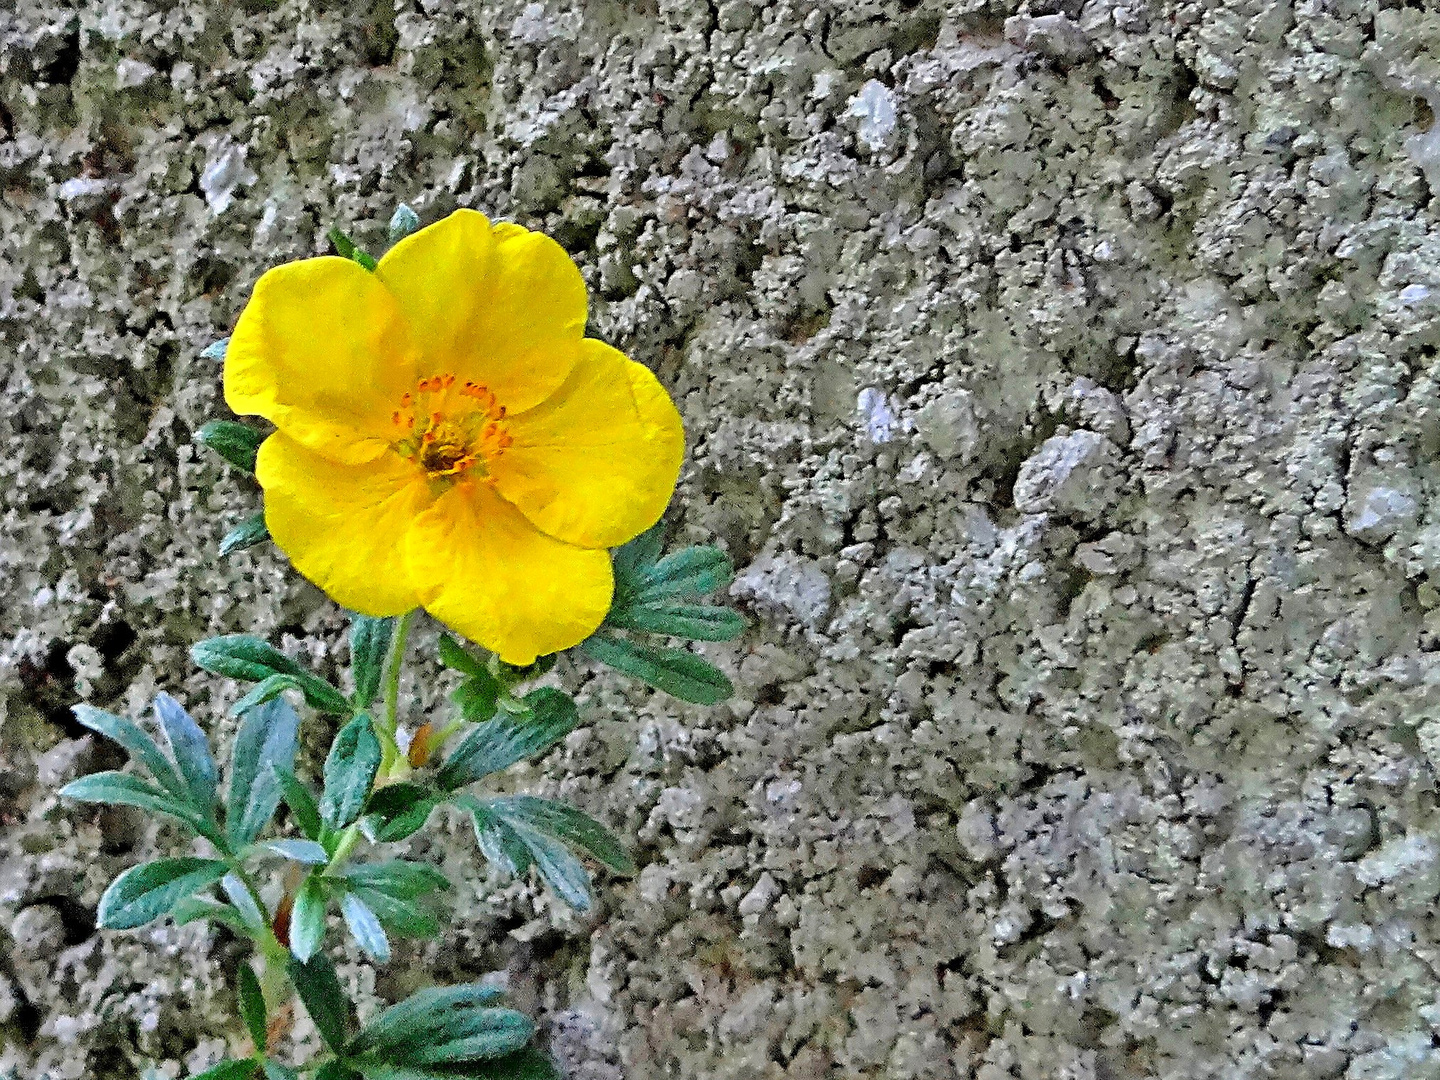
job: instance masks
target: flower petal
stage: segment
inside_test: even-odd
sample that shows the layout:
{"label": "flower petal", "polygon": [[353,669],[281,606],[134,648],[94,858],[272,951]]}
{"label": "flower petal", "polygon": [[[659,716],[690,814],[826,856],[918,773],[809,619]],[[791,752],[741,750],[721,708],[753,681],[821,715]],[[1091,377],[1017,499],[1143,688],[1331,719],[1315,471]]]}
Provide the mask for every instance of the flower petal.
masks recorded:
{"label": "flower petal", "polygon": [[463,482],[452,487],[414,523],[405,543],[411,577],[428,612],[454,630],[497,654],[507,663],[522,665],[579,643],[599,626],[609,609],[614,587],[609,553],[577,548],[544,535],[486,485]]}
{"label": "flower petal", "polygon": [[397,298],[422,356],[422,377],[445,373],[486,385],[511,412],[526,409],[547,398],[565,379],[575,362],[587,315],[586,290],[578,269],[562,247],[549,237],[509,224],[492,225],[484,215],[464,208],[399,242],[381,259],[376,274]]}
{"label": "flower petal", "polygon": [[412,387],[416,378],[413,354],[396,301],[376,277],[354,262],[332,256],[289,263],[270,270],[259,279],[229,341],[224,368],[225,402],[237,414],[260,414],[301,444],[336,461],[350,463],[372,460],[384,452],[393,433],[390,420],[400,396]]}
{"label": "flower petal", "polygon": [[488,464],[498,491],[544,532],[578,546],[594,548],[619,546],[657,522],[673,494],[683,455],[684,435],[680,417],[666,391],[647,369],[601,341],[583,340],[580,360],[566,383],[549,399],[534,409],[510,417],[505,426],[513,444]]}
{"label": "flower petal", "polygon": [[411,463],[391,453],[363,465],[342,465],[310,450],[280,431],[261,444],[255,473],[265,492],[265,521],[272,537],[298,571],[343,607],[370,616],[396,615],[415,608],[420,603],[408,575],[402,541],[416,518],[436,500],[425,475]]}

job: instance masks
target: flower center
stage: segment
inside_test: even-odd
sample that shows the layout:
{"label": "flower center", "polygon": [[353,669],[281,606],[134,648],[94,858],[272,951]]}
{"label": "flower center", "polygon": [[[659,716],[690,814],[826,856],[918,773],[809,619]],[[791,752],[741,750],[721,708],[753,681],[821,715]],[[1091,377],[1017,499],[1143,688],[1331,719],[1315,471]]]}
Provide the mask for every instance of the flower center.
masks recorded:
{"label": "flower center", "polygon": [[513,440],[504,430],[505,409],[485,386],[471,382],[457,383],[455,374],[443,373],[419,380],[414,392],[404,394],[391,419],[398,435],[393,447],[403,456],[415,462],[433,479],[452,479],[468,472],[481,478],[489,476],[488,463],[503,453]]}

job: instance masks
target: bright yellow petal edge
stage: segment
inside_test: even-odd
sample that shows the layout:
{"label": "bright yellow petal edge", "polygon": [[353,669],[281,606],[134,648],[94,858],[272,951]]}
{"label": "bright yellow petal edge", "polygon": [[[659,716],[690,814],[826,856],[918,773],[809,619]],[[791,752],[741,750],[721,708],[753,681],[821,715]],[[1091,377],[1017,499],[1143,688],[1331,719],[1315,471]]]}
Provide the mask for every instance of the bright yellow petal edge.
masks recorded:
{"label": "bright yellow petal edge", "polygon": [[226,360],[226,396],[233,409],[267,416],[280,430],[263,444],[257,465],[271,535],[298,571],[342,605],[365,614],[390,616],[422,605],[436,619],[516,665],[573,646],[595,631],[608,613],[614,587],[608,548],[624,543],[657,521],[673,493],[683,455],[683,428],[671,399],[649,371],[602,342],[582,338],[587,303],[582,279],[563,249],[549,238],[465,209],[399,242],[373,274],[346,259],[310,259],[276,268],[263,276],[237,325]]}

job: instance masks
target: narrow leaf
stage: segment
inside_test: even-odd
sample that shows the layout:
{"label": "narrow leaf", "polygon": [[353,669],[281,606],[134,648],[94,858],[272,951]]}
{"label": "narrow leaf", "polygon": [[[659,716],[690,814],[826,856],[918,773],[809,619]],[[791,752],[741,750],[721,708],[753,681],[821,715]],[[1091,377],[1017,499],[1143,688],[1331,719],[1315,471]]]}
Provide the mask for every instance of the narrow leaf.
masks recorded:
{"label": "narrow leaf", "polygon": [[400,898],[407,899],[450,888],[450,882],[441,872],[428,865],[398,859],[375,863],[355,864],[350,866],[340,875],[347,881],[357,886],[375,889]]}
{"label": "narrow leaf", "polygon": [[179,901],[171,911],[171,917],[178,927],[203,919],[219,923],[228,927],[238,935],[248,937],[252,932],[237,909],[230,905],[216,901],[207,897],[191,896]]}
{"label": "narrow leaf", "polygon": [[355,1071],[343,1062],[337,1059],[333,1059],[324,1063],[316,1070],[314,1080],[362,1080],[362,1074]]}
{"label": "narrow leaf", "polygon": [[483,1075],[485,1080],[562,1080],[560,1072],[546,1055],[533,1048],[527,1048],[488,1065]]}
{"label": "narrow leaf", "polygon": [[266,1080],[300,1080],[300,1073],[294,1068],[272,1059],[266,1059],[263,1065],[264,1073]]}
{"label": "narrow leaf", "polygon": [[420,784],[406,781],[384,786],[373,793],[366,806],[366,814],[362,820],[363,832],[373,842],[393,842],[406,838],[424,825],[437,802],[435,794]]}
{"label": "narrow leaf", "polygon": [[217,768],[204,732],[176,700],[162,691],[155,699],[154,710],[173,757],[191,795],[191,803],[207,819],[212,814],[216,796]]}
{"label": "narrow leaf", "polygon": [[646,574],[639,596],[646,601],[672,597],[701,596],[711,593],[729,584],[733,577],[733,566],[728,556],[718,548],[706,546],[684,548],[663,558]]}
{"label": "narrow leaf", "polygon": [[295,898],[290,929],[290,949],[295,958],[304,964],[315,956],[324,936],[326,917],[326,897],[320,881],[313,876],[305,881]]}
{"label": "narrow leaf", "polygon": [[276,673],[287,674],[298,677],[307,673],[298,663],[257,637],[238,634],[221,636],[204,640],[192,646],[190,652],[192,660],[202,669],[242,681],[259,682]]}
{"label": "narrow leaf", "polygon": [[322,825],[316,798],[309,787],[297,778],[289,767],[274,767],[274,771],[281,788],[283,800],[289,808],[296,824],[308,839],[317,840],[321,839]]}
{"label": "narrow leaf", "polygon": [[390,220],[388,230],[389,243],[394,244],[415,232],[419,228],[420,219],[417,213],[405,203],[401,203],[397,207]]}
{"label": "narrow leaf", "polygon": [[638,588],[642,580],[659,558],[663,547],[664,525],[659,523],[615,551],[612,556],[617,596]]}
{"label": "narrow leaf", "polygon": [[482,854],[487,861],[510,876],[518,877],[528,869],[532,860],[528,849],[522,839],[505,819],[494,813],[478,800],[468,796],[463,796],[456,802],[470,812],[478,845]]}
{"label": "narrow leaf", "polygon": [[322,845],[312,840],[304,839],[280,839],[265,842],[262,847],[284,858],[307,865],[325,865],[329,860],[329,855]]}
{"label": "narrow leaf", "polygon": [[255,1060],[236,1061],[232,1060],[224,1060],[197,1074],[192,1074],[189,1080],[252,1080],[260,1066]]}
{"label": "narrow leaf", "polygon": [[379,964],[388,962],[390,955],[389,943],[378,917],[354,892],[348,891],[341,896],[341,913],[348,928],[363,951]]}
{"label": "narrow leaf", "polygon": [[240,522],[225,534],[220,541],[219,552],[222,557],[236,551],[256,546],[269,538],[269,533],[263,513],[257,513]]}
{"label": "narrow leaf", "polygon": [[351,664],[355,685],[354,703],[359,708],[368,708],[379,690],[385,662],[393,635],[396,620],[392,618],[379,618],[354,614],[350,634]]}
{"label": "narrow leaf", "polygon": [[441,1033],[450,1036],[439,1041],[428,1041],[407,1048],[405,1063],[427,1065],[494,1060],[524,1048],[533,1035],[534,1027],[529,1018],[513,1009],[491,1009],[473,1010],[463,1025]]}
{"label": "narrow leaf", "polygon": [[355,244],[352,238],[337,226],[332,228],[327,235],[336,249],[337,253],[343,257],[354,261],[369,271],[374,271],[378,265],[375,259]]}
{"label": "narrow leaf", "polygon": [[346,1043],[351,1026],[351,1013],[350,1004],[341,987],[333,965],[323,954],[318,954],[305,963],[292,958],[288,967],[291,979],[309,1015],[329,1048],[338,1053]]}
{"label": "narrow leaf", "polygon": [[83,704],[77,704],[72,710],[78,721],[84,726],[116,742],[133,758],[145,767],[168,793],[181,798],[185,797],[188,789],[175,767],[164,755],[153,738],[138,725],[126,718]]}
{"label": "narrow leaf", "polygon": [[303,690],[300,681],[292,675],[277,673],[269,676],[254,686],[231,706],[230,713],[234,716],[238,716],[247,711],[274,699],[287,690]]}
{"label": "narrow leaf", "polygon": [[700,657],[684,650],[652,647],[598,633],[585,640],[580,647],[594,659],[685,701],[697,704],[712,705],[724,700],[733,693],[733,685],[723,673]]}
{"label": "narrow leaf", "polygon": [[156,860],[133,867],[122,874],[105,890],[98,907],[97,923],[105,929],[129,929],[143,925],[167,913],[181,900],[219,879],[226,871],[226,865],[221,861],[190,857],[181,857]]}
{"label": "narrow leaf", "polygon": [[705,605],[672,605],[637,604],[611,610],[606,619],[607,624],[621,628],[701,641],[729,641],[741,636],[746,626],[745,619],[733,610]]}
{"label": "narrow leaf", "polygon": [[400,898],[368,888],[356,887],[354,892],[375,914],[386,931],[402,937],[419,938],[431,938],[439,935],[441,927],[429,901]]}
{"label": "narrow leaf", "polygon": [[230,339],[229,337],[225,337],[214,342],[204,348],[200,354],[202,358],[220,361],[224,361]]}
{"label": "narrow leaf", "polygon": [[507,822],[520,838],[530,853],[537,871],[543,881],[568,905],[580,912],[588,912],[592,905],[590,877],[583,864],[559,842],[531,827],[512,819]]}
{"label": "narrow leaf", "polygon": [[282,785],[276,770],[292,768],[298,746],[299,716],[286,700],[277,697],[243,712],[232,749],[226,812],[227,833],[236,847],[252,843],[268,825],[282,799]]}
{"label": "narrow leaf", "polygon": [[259,447],[266,437],[263,433],[245,424],[227,420],[212,420],[203,425],[196,433],[195,439],[215,452],[236,468],[253,474]]}
{"label": "narrow leaf", "polygon": [[221,881],[221,887],[249,930],[251,936],[262,931],[269,921],[268,917],[239,876],[232,872],[225,874]]}
{"label": "narrow leaf", "polygon": [[237,978],[237,990],[239,1010],[257,1052],[264,1053],[267,1047],[267,1011],[259,981],[253,969],[247,961],[240,961]]}
{"label": "narrow leaf", "polygon": [[136,776],[115,771],[108,771],[77,778],[59,791],[61,797],[78,801],[130,806],[175,818],[195,831],[199,831],[200,817],[197,811]]}
{"label": "narrow leaf", "polygon": [[528,716],[516,716],[502,712],[472,730],[446,761],[435,777],[442,790],[452,791],[522,760],[543,754],[578,725],[579,717],[575,701],[561,691],[546,687],[531,692],[523,699],[532,711]]}
{"label": "narrow leaf", "polygon": [[617,873],[627,875],[635,873],[636,867],[621,841],[600,823],[576,808],[563,803],[527,795],[518,795],[487,800],[489,807],[502,817],[529,825],[584,851]]}
{"label": "narrow leaf", "polygon": [[360,712],[338,732],[324,764],[324,784],[319,806],[321,817],[332,828],[343,828],[355,820],[365,806],[381,761],[382,751],[368,715]]}
{"label": "narrow leaf", "polygon": [[424,1026],[444,1023],[447,1017],[468,1012],[503,997],[503,991],[494,986],[476,983],[422,989],[403,1001],[388,1007],[375,1016],[346,1050],[346,1054],[352,1056],[375,1050],[383,1052],[392,1047],[405,1044]]}

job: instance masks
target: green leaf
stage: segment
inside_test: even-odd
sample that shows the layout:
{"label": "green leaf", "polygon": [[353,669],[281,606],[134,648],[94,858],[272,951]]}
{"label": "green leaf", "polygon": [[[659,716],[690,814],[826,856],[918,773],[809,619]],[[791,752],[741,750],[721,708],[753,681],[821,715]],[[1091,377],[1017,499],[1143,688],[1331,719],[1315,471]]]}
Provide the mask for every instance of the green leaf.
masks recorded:
{"label": "green leaf", "polygon": [[491,1064],[484,1073],[484,1080],[562,1080],[561,1075],[549,1058],[538,1050],[527,1048]]}
{"label": "green leaf", "polygon": [[318,710],[337,715],[347,715],[351,712],[348,700],[335,688],[259,638],[249,635],[226,635],[201,641],[191,647],[190,654],[193,661],[204,670],[242,681],[261,682],[277,673],[294,677],[310,705]]}
{"label": "green leaf", "polygon": [[373,842],[394,842],[406,838],[423,826],[439,799],[427,788],[410,780],[387,785],[375,791],[367,803],[365,816],[362,820],[362,832]]}
{"label": "green leaf", "polygon": [[171,911],[171,917],[178,927],[203,919],[219,923],[228,927],[238,935],[248,937],[252,932],[239,911],[229,904],[222,903],[207,897],[191,896],[179,901]]}
{"label": "green leaf", "polygon": [[324,765],[324,785],[319,805],[321,817],[328,826],[338,829],[347,826],[359,816],[365,805],[381,762],[382,751],[368,715],[360,712],[337,733]]}
{"label": "green leaf", "polygon": [[389,240],[392,245],[414,233],[420,227],[420,219],[417,213],[405,203],[401,203],[396,208],[389,222],[388,233]]}
{"label": "green leaf", "polygon": [[357,246],[349,235],[337,226],[331,228],[327,234],[336,251],[341,257],[353,260],[369,271],[374,271],[378,265],[372,256]]}
{"label": "green leaf", "polygon": [[266,1080],[300,1080],[300,1074],[296,1069],[272,1059],[266,1059],[263,1065],[264,1072]]}
{"label": "green leaf", "polygon": [[438,647],[439,656],[443,665],[470,677],[476,677],[490,674],[486,665],[450,636],[442,633],[439,638]]}
{"label": "green leaf", "polygon": [[352,1069],[343,1062],[335,1058],[322,1064],[315,1072],[314,1080],[362,1080],[362,1075]]}
{"label": "green leaf", "polygon": [[540,878],[565,902],[579,912],[589,912],[593,902],[589,874],[582,863],[558,841],[517,820],[507,818],[507,824],[511,827],[528,849]]}
{"label": "green leaf", "polygon": [[741,636],[746,626],[744,618],[730,609],[705,605],[674,605],[637,604],[614,609],[607,615],[606,623],[620,628],[703,641],[729,641]]}
{"label": "green leaf", "polygon": [[662,521],[614,552],[612,558],[616,583],[617,594],[638,588],[642,580],[659,558],[663,548],[664,526]]}
{"label": "green leaf", "polygon": [[503,818],[529,825],[584,851],[615,872],[626,876],[636,872],[635,864],[620,840],[600,823],[576,808],[563,803],[527,795],[517,795],[486,800],[489,808]]}
{"label": "green leaf", "polygon": [[245,424],[227,420],[212,420],[203,425],[196,433],[195,439],[218,454],[233,466],[251,474],[255,471],[258,448],[266,437],[263,433]]}
{"label": "green leaf", "polygon": [[316,798],[309,787],[297,778],[289,768],[275,767],[274,771],[281,788],[283,800],[290,810],[296,824],[307,838],[318,841],[321,837],[323,828]]}
{"label": "green leaf", "polygon": [[504,991],[494,986],[475,983],[422,989],[403,1001],[388,1007],[374,1017],[345,1051],[347,1057],[369,1053],[388,1058],[394,1057],[393,1051],[435,1031],[444,1032],[451,1023],[457,1022],[501,997]]}
{"label": "green leaf", "polygon": [[201,824],[198,812],[193,808],[174,799],[157,787],[134,775],[115,771],[108,771],[77,778],[59,791],[61,797],[78,801],[133,806],[141,809],[174,817],[198,833]]}
{"label": "green leaf", "polygon": [[71,709],[78,721],[85,727],[114,741],[149,771],[167,792],[182,799],[188,795],[188,789],[175,767],[164,755],[152,737],[132,721],[85,704],[78,704]]}
{"label": "green leaf", "polygon": [[237,980],[237,995],[240,1015],[250,1034],[257,1052],[264,1053],[267,1047],[267,1010],[258,978],[248,962],[241,961],[238,969]]}
{"label": "green leaf", "polygon": [[154,710],[162,731],[168,742],[173,757],[190,793],[190,804],[208,820],[213,812],[218,778],[216,765],[205,734],[178,702],[168,694],[160,692],[154,701]]}
{"label": "green leaf", "polygon": [[357,614],[353,616],[350,637],[352,671],[356,688],[353,700],[358,708],[368,708],[379,690],[385,662],[393,635],[396,619],[371,617]]}
{"label": "green leaf", "polygon": [[224,1060],[197,1074],[192,1074],[189,1080],[252,1080],[260,1066],[255,1060],[236,1061],[232,1060]]}
{"label": "green leaf", "polygon": [[530,853],[524,842],[507,821],[491,811],[486,805],[471,796],[463,795],[455,801],[471,813],[477,843],[484,858],[490,863],[511,876],[518,877],[528,869],[531,863]]}
{"label": "green leaf", "polygon": [[290,951],[296,959],[303,963],[315,957],[325,933],[327,899],[321,882],[313,875],[304,882],[296,896],[292,910],[290,932]]}
{"label": "green leaf", "polygon": [[323,954],[318,954],[305,963],[292,958],[288,966],[289,974],[299,996],[322,1038],[330,1049],[338,1053],[348,1040],[352,1023],[350,1004],[341,987],[333,965]]}
{"label": "green leaf", "polygon": [[684,650],[653,647],[598,633],[585,640],[580,647],[595,660],[642,681],[679,699],[697,704],[712,705],[724,700],[733,693],[733,685],[723,673],[700,657]]}
{"label": "green leaf", "polygon": [[236,551],[255,546],[270,538],[264,515],[262,511],[243,520],[226,533],[219,544],[219,552],[222,557]]}
{"label": "green leaf", "polygon": [[202,669],[242,681],[259,682],[276,673],[289,674],[297,678],[308,673],[298,663],[261,639],[252,635],[236,634],[205,639],[192,646],[190,652],[192,660]]}
{"label": "green leaf", "polygon": [[378,917],[354,891],[346,891],[341,898],[341,914],[350,932],[365,953],[378,963],[387,963],[390,956],[390,946]]}
{"label": "green leaf", "polygon": [[498,681],[487,671],[483,671],[478,675],[468,677],[451,693],[451,700],[456,704],[465,720],[471,723],[482,723],[495,715],[502,688]]}
{"label": "green leaf", "polygon": [[279,839],[265,842],[262,847],[284,858],[306,865],[325,865],[329,860],[329,854],[321,844],[312,840],[304,839]]}
{"label": "green leaf", "polygon": [[436,781],[441,790],[452,791],[518,762],[544,753],[578,725],[579,717],[575,702],[567,694],[553,688],[543,687],[532,692],[523,699],[531,711],[529,715],[517,716],[502,712],[473,729],[445,762],[436,775]]}
{"label": "green leaf", "polygon": [[213,342],[204,348],[200,354],[202,358],[224,362],[230,338],[226,337]]}
{"label": "green leaf", "polygon": [[221,861],[192,857],[162,859],[142,864],[125,871],[106,889],[100,900],[97,915],[97,925],[107,929],[129,929],[143,925],[167,913],[182,899],[213,883],[226,873],[226,864]]}
{"label": "green leaf", "polygon": [[338,875],[355,886],[378,890],[396,897],[407,899],[450,888],[450,882],[440,871],[424,864],[397,859],[376,863],[353,864]]}
{"label": "green leaf", "polygon": [[375,914],[386,931],[402,937],[419,938],[431,938],[440,934],[441,926],[428,900],[404,899],[368,888],[355,887],[354,892]]}
{"label": "green leaf", "polygon": [[676,597],[703,596],[714,592],[728,585],[733,578],[733,566],[728,556],[718,548],[706,546],[684,548],[665,557],[646,573],[639,597],[645,601]]}
{"label": "green leaf", "polygon": [[487,1061],[503,1057],[525,1047],[534,1033],[534,1024],[528,1017],[512,1009],[492,1008],[470,1010],[460,1022],[453,1021],[430,1038],[408,1044],[402,1061],[407,1064],[430,1065],[450,1065],[464,1062]]}
{"label": "green leaf", "polygon": [[551,1061],[544,1055],[534,1049],[527,1049],[476,1067],[414,1066],[363,1058],[355,1062],[365,1080],[557,1080],[562,1078]]}
{"label": "green leaf", "polygon": [[292,675],[276,673],[269,676],[254,686],[231,706],[230,713],[234,716],[238,716],[247,711],[274,699],[287,690],[298,690],[303,692],[303,688],[299,680]]}
{"label": "green leaf", "polygon": [[253,842],[269,824],[282,798],[282,788],[277,769],[289,770],[293,765],[298,746],[299,716],[284,698],[277,697],[243,712],[232,749],[226,811],[227,835],[237,848]]}
{"label": "green leaf", "polygon": [[230,871],[221,880],[222,889],[248,929],[250,936],[262,934],[270,921],[267,913],[261,909],[255,898],[238,875]]}

